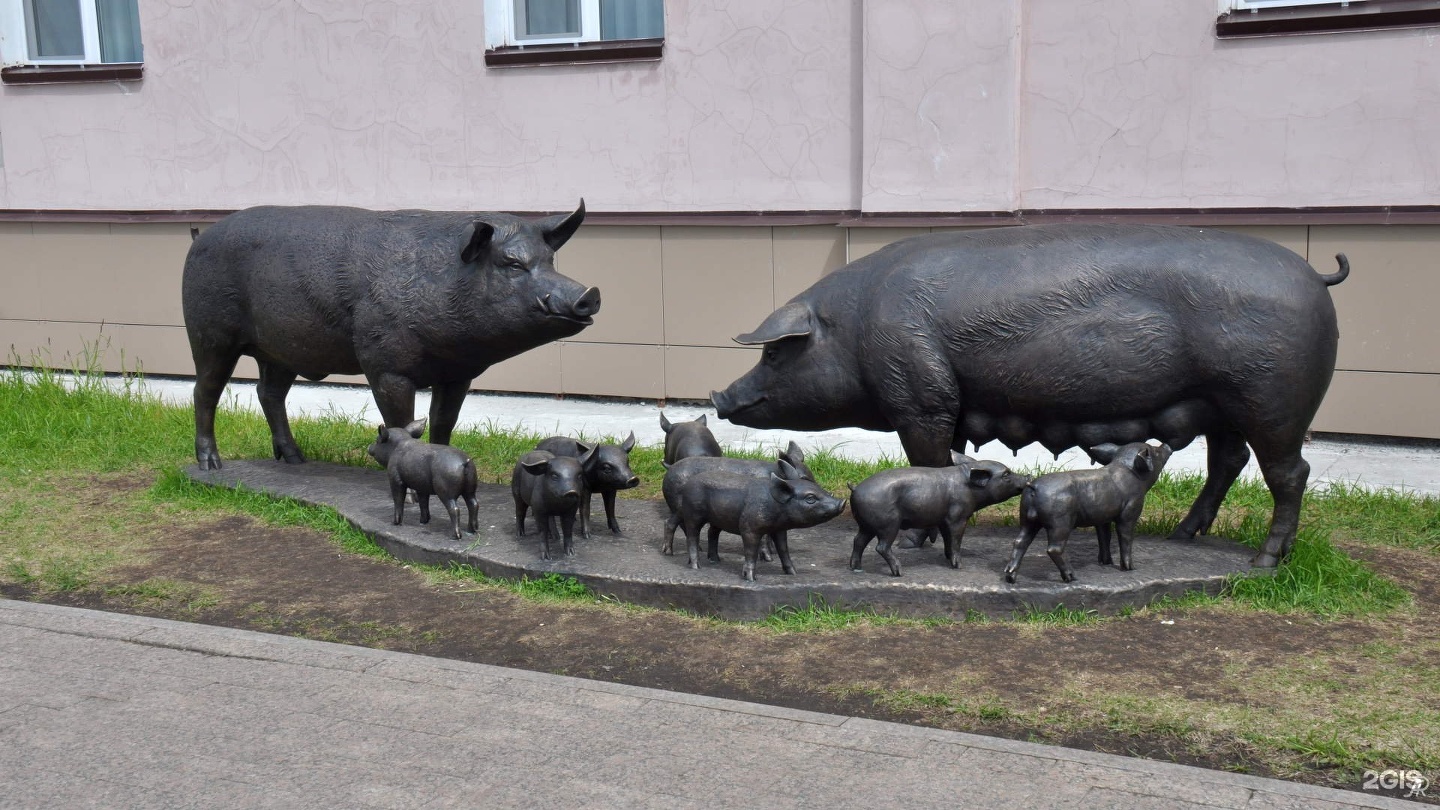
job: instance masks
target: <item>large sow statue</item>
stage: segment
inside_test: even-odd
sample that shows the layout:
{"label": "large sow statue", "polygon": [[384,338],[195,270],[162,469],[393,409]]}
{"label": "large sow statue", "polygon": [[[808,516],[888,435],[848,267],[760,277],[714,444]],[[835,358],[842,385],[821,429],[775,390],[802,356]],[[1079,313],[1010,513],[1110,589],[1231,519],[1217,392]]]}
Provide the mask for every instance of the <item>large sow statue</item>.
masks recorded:
{"label": "large sow statue", "polygon": [[1302,441],[1332,377],[1339,333],[1328,287],[1344,280],[1350,268],[1341,254],[1338,273],[1320,276],[1298,255],[1265,240],[1215,230],[1160,226],[1044,225],[933,234],[897,242],[818,281],[736,342],[765,347],[759,365],[712,398],[721,417],[749,427],[812,430],[849,426],[897,432],[912,465],[948,466],[951,450],[998,439],[1013,449],[1037,440],[1050,451],[1158,439],[1178,449],[1203,433],[1208,443],[1208,478],[1196,502],[1171,536],[1185,539],[1208,530],[1227,491],[1254,451],[1275,502],[1270,534],[1252,565],[1273,568],[1293,544],[1309,466],[1301,457]]}
{"label": "large sow statue", "polygon": [[260,207],[239,211],[197,236],[186,259],[182,288],[184,316],[195,365],[196,456],[202,470],[221,467],[214,436],[215,408],[240,355],[254,356],[259,366],[258,397],[271,431],[275,458],[296,464],[305,460],[290,431],[284,401],[297,375],[318,381],[331,374],[365,374],[386,426],[405,426],[413,422],[416,389],[431,388],[430,441],[447,445],[471,381],[490,366],[539,345],[580,332],[600,309],[600,293],[556,272],[555,253],[577,230],[585,215],[583,199],[574,213],[532,221],[501,213],[381,212],[345,207]]}

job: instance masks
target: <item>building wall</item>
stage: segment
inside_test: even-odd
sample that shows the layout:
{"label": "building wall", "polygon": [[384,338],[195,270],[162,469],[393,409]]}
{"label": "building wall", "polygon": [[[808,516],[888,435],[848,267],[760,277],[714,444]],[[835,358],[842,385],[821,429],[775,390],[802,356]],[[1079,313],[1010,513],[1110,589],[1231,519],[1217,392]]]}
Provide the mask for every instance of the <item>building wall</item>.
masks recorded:
{"label": "building wall", "polygon": [[661,62],[488,70],[483,62],[483,0],[394,0],[263,3],[228,0],[141,0],[146,78],[134,83],[0,87],[0,208],[230,210],[255,204],[346,204],[370,207],[540,211],[570,209],[582,195],[595,211],[851,209],[858,205],[857,0],[668,0],[665,56]]}

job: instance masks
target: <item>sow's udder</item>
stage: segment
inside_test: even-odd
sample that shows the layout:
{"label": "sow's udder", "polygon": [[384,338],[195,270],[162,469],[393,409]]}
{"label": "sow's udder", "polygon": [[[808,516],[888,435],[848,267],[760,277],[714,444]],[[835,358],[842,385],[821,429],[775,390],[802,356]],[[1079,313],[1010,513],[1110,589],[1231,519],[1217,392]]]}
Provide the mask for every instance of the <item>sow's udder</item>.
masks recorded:
{"label": "sow's udder", "polygon": [[997,439],[1013,450],[1037,442],[1055,454],[1072,447],[1086,448],[1108,442],[1122,445],[1154,438],[1164,442],[1174,449],[1180,449],[1208,430],[1217,422],[1219,415],[1209,403],[1202,400],[1187,400],[1166,407],[1149,417],[1073,422],[1061,420],[1033,420],[1015,415],[997,415],[975,410],[965,412],[957,426],[957,439],[964,439],[978,446]]}

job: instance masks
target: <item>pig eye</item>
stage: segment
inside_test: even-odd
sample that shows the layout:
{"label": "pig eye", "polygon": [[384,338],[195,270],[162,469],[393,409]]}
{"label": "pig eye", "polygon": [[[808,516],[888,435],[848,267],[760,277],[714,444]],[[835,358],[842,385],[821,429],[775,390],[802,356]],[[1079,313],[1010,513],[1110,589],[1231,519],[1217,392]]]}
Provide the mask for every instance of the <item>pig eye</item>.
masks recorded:
{"label": "pig eye", "polygon": [[778,355],[778,349],[772,345],[768,345],[763,351],[763,359],[767,361],[774,361]]}
{"label": "pig eye", "polygon": [[818,498],[813,494],[808,494],[805,499],[807,503],[813,504],[817,502]]}
{"label": "pig eye", "polygon": [[606,463],[601,466],[602,471],[609,471],[613,470],[613,465]]}

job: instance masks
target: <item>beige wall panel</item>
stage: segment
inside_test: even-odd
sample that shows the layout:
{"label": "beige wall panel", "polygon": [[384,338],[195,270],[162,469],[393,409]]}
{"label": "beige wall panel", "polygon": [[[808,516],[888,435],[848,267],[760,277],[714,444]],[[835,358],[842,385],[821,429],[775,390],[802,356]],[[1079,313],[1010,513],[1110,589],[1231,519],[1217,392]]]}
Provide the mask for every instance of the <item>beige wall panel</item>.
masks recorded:
{"label": "beige wall panel", "polygon": [[8,317],[157,325],[181,325],[180,285],[184,259],[191,241],[188,223],[127,224],[69,223],[35,223],[29,246],[21,246],[14,263],[19,266],[18,283],[11,300],[0,313]]}
{"label": "beige wall panel", "polygon": [[589,343],[566,342],[561,347],[562,380],[564,393],[573,394],[635,397],[659,400],[665,396],[665,360],[663,347],[654,345],[599,344]]}
{"label": "beige wall panel", "polygon": [[110,340],[105,366],[107,371],[119,371],[121,363],[126,370],[140,369],[144,374],[187,376],[194,376],[195,369],[186,332],[183,326],[142,326],[106,324],[103,332]]}
{"label": "beige wall panel", "polygon": [[664,310],[666,343],[673,345],[727,347],[736,335],[755,329],[774,309],[774,271],[771,227],[664,227],[662,231],[664,271]]}
{"label": "beige wall panel", "polygon": [[774,305],[780,306],[807,288],[820,278],[845,264],[846,238],[844,229],[832,226],[806,226],[802,227],[777,227],[773,229],[774,273]]}
{"label": "beige wall panel", "polygon": [[760,349],[739,348],[680,347],[672,346],[666,348],[665,360],[667,397],[683,399],[708,399],[710,391],[722,389],[754,367],[760,356]]}
{"label": "beige wall panel", "polygon": [[1316,431],[1428,438],[1440,438],[1440,374],[1407,374],[1337,371],[1320,410],[1311,428]]}
{"label": "beige wall panel", "polygon": [[1334,254],[1345,252],[1354,271],[1346,281],[1330,289],[1339,317],[1341,334],[1336,368],[1359,371],[1440,372],[1440,330],[1437,326],[1436,303],[1440,298],[1440,227],[1408,226],[1313,226],[1310,235],[1312,262],[1320,273],[1335,272]]}
{"label": "beige wall panel", "polygon": [[42,317],[40,304],[44,296],[40,281],[43,275],[38,248],[39,242],[31,233],[31,223],[3,223],[8,227],[0,233],[0,280],[4,286],[0,296],[0,319],[38,319]]}
{"label": "beige wall panel", "polygon": [[848,229],[848,261],[853,262],[889,244],[902,239],[925,234],[931,231],[927,228],[910,228],[867,227]]}
{"label": "beige wall panel", "polygon": [[664,301],[663,297],[661,235],[659,227],[599,226],[581,229],[558,253],[557,266],[561,272],[585,285],[599,287],[603,305],[593,324],[577,336],[587,342],[660,344],[664,342]]}
{"label": "beige wall panel", "polygon": [[516,392],[559,393],[563,391],[561,369],[561,346],[557,343],[550,343],[529,351],[493,366],[474,381],[471,390],[486,390]]}
{"label": "beige wall panel", "polygon": [[[25,366],[44,365],[57,370],[66,370],[85,363],[81,358],[87,347],[94,347],[103,343],[99,324],[24,320],[0,320],[0,349],[7,365],[13,362],[12,350],[19,358],[19,364]],[[118,365],[107,353],[105,365],[113,367]]]}
{"label": "beige wall panel", "polygon": [[151,325],[184,325],[181,301],[181,281],[185,259],[192,242],[188,223],[154,223],[150,224],[117,224],[111,226],[111,236],[103,259],[114,275],[115,287],[110,290],[110,306],[105,317],[107,321]]}
{"label": "beige wall panel", "polygon": [[[1225,231],[1244,234],[1272,241],[1308,259],[1308,226],[1300,226],[1227,226],[1216,229]],[[1333,272],[1333,268],[1321,270],[1327,272]]]}
{"label": "beige wall panel", "polygon": [[31,223],[24,222],[0,221],[0,239],[9,236],[30,236],[33,230]]}

